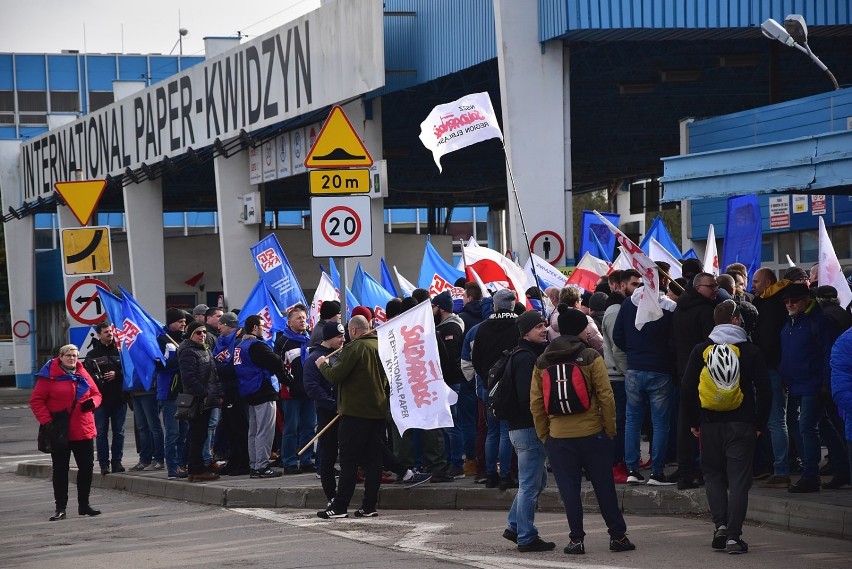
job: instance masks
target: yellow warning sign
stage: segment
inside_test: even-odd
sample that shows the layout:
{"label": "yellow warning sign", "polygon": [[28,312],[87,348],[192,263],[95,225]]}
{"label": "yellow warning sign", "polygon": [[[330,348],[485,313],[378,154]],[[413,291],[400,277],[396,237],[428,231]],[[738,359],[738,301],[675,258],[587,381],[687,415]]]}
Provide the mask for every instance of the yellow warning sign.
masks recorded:
{"label": "yellow warning sign", "polygon": [[79,275],[108,274],[114,273],[111,263],[111,244],[109,227],[87,227],[83,228],[63,229],[61,233],[62,256],[65,276]]}
{"label": "yellow warning sign", "polygon": [[330,114],[305,160],[305,166],[309,168],[327,168],[368,167],[372,165],[373,161],[369,153],[340,106],[334,106]]}
{"label": "yellow warning sign", "polygon": [[54,186],[66,203],[80,224],[84,226],[88,224],[95,209],[105,189],[107,184],[106,180],[88,180],[86,181],[56,182]]}

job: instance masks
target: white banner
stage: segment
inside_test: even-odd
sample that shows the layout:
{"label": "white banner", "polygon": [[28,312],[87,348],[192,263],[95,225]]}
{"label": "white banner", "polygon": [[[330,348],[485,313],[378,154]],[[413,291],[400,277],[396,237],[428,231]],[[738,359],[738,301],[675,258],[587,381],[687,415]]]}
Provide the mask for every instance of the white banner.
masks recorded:
{"label": "white banner", "polygon": [[652,236],[648,242],[649,256],[653,261],[663,261],[669,263],[670,267],[669,272],[669,276],[673,279],[682,278],[682,263],[676,258],[655,239]]}
{"label": "white banner", "polygon": [[841,307],[846,308],[852,300],[852,291],[844,275],[824,223],[823,217],[819,216],[819,250],[818,283],[821,285],[827,285],[832,286],[837,290],[838,298]]}
{"label": "white banner", "polygon": [[340,301],[339,296],[330,277],[323,271],[319,282],[309,309],[308,328],[312,330],[320,319],[319,316],[321,306],[324,301],[335,300]]}
{"label": "white banner", "polygon": [[535,263],[536,276],[543,282],[546,288],[552,286],[563,288],[567,283],[567,277],[555,267],[534,253],[531,256],[527,261],[524,267],[524,271],[528,277],[528,283],[530,287],[535,286],[540,286],[535,281],[532,271],[532,263]]}
{"label": "white banner", "polygon": [[421,124],[421,133],[419,137],[426,148],[431,151],[440,173],[442,169],[440,159],[444,155],[491,138],[499,138],[502,142],[503,138],[488,92],[469,94],[453,102],[437,106]]}
{"label": "white banner", "polygon": [[379,88],[385,83],[383,7],[381,1],[339,0],[325,3],[316,10],[79,119],[27,141],[22,145],[21,172],[24,200],[53,192],[53,182],[72,180],[74,170],[82,170],[82,179],[98,179],[124,174],[126,168],[136,169],[143,163],[150,165],[184,153],[189,148],[200,150],[218,139],[226,141],[239,135],[241,130],[252,132]]}
{"label": "white banner", "polygon": [[400,274],[395,265],[394,266],[394,271],[396,275],[399,285],[405,297],[411,296],[413,292],[417,287],[411,282]]}
{"label": "white banner", "polygon": [[704,272],[718,276],[720,271],[715,233],[713,224],[709,224],[708,233],[703,264],[703,268]]}
{"label": "white banner", "polygon": [[379,343],[379,354],[390,385],[389,403],[392,417],[401,435],[409,428],[431,429],[454,426],[449,406],[455,404],[458,396],[444,381],[439,359],[432,308],[429,302],[422,302],[410,310],[384,323],[376,330]]}

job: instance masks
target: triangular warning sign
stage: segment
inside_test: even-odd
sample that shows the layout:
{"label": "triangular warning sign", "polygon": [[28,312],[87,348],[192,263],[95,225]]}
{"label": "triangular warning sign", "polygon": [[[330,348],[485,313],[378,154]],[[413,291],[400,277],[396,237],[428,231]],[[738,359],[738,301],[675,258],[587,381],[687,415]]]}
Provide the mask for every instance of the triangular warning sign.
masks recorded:
{"label": "triangular warning sign", "polygon": [[107,184],[106,180],[89,180],[85,181],[56,182],[54,186],[66,203],[79,223],[83,226],[87,225],[105,189]]}
{"label": "triangular warning sign", "polygon": [[330,114],[306,158],[304,163],[307,168],[370,167],[374,162],[340,106],[334,106]]}

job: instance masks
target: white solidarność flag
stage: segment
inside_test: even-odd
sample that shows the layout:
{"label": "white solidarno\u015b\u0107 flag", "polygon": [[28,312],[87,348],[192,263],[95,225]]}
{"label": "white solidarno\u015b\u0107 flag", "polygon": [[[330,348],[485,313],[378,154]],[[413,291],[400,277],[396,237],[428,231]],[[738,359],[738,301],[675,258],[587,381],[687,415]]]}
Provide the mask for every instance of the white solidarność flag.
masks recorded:
{"label": "white solidarno\u015b\u0107 flag", "polygon": [[527,261],[524,267],[524,271],[528,278],[528,283],[529,287],[538,286],[533,277],[532,270],[532,263],[535,263],[536,274],[546,287],[555,286],[562,288],[567,284],[567,277],[555,267],[540,257],[533,253]]}
{"label": "white solidarno\u015b\u0107 flag", "polygon": [[613,271],[618,270],[624,270],[632,268],[629,258],[623,247],[619,246],[618,249],[620,252],[619,256],[616,258],[611,267]]}
{"label": "white solidarno\u015b\u0107 flag", "polygon": [[421,124],[421,133],[419,137],[426,148],[431,151],[440,173],[442,169],[440,159],[444,155],[479,142],[493,138],[499,138],[502,142],[503,138],[488,92],[469,94],[453,102],[437,106]]}
{"label": "white solidarno\u015b\u0107 flag", "polygon": [[669,272],[669,276],[673,279],[682,278],[682,265],[678,259],[677,259],[654,238],[651,237],[648,244],[649,256],[652,260],[659,261],[663,261],[669,263],[670,267]]}
{"label": "white solidarno\u015b\u0107 flag", "polygon": [[[659,280],[657,266],[642,250],[619,229],[603,216],[595,210],[594,212],[608,227],[615,234],[618,244],[623,247],[622,254],[627,255],[632,267],[640,273],[646,293],[638,305],[635,324],[637,329],[641,330],[645,323],[657,320],[663,316],[663,312],[659,297]],[[647,294],[648,290],[652,294]]]}
{"label": "white solidarno\u015b\u0107 flag", "polygon": [[311,303],[309,317],[309,328],[312,329],[320,319],[319,316],[321,304],[326,301],[333,300],[339,301],[339,296],[330,277],[324,272],[322,272],[315,294]]}
{"label": "white solidarno\u015b\u0107 flag", "polygon": [[389,403],[393,419],[401,435],[409,428],[431,429],[454,426],[450,406],[456,403],[458,395],[444,382],[439,359],[434,320],[430,303],[424,302],[383,324],[377,330],[380,357],[390,385]]}
{"label": "white solidarno\u015b\u0107 flag", "polygon": [[709,226],[703,266],[704,272],[718,276],[720,272],[717,248],[714,227],[711,223]]}
{"label": "white solidarno\u015b\u0107 flag", "polygon": [[822,215],[819,218],[819,254],[818,281],[820,285],[827,285],[832,286],[837,290],[840,306],[846,308],[852,300],[852,291],[845,277],[826,229]]}

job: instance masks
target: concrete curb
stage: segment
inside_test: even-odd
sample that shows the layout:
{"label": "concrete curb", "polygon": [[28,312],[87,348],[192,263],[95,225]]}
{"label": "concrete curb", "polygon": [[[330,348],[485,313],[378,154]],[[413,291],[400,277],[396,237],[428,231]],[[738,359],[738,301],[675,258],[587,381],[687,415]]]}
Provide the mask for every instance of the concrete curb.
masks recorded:
{"label": "concrete curb", "polygon": [[[326,507],[326,499],[320,486],[237,486],[214,483],[195,484],[184,480],[170,481],[164,477],[125,473],[105,476],[95,475],[92,486],[96,488],[126,491],[136,494],[224,507],[318,509]],[[749,497],[748,521],[785,530],[828,537],[852,540],[852,507],[821,503],[802,497],[791,499],[777,495],[764,495],[752,492]],[[438,486],[424,485],[412,490],[388,484],[380,488],[378,508],[392,510],[508,510],[515,495],[514,491],[499,492],[481,487],[442,485]],[[675,487],[619,486],[617,488],[624,513],[639,515],[664,515],[705,514],[709,512],[704,491],[700,489],[679,491]],[[539,500],[539,510],[546,512],[564,512],[564,506],[556,488],[546,488]],[[18,464],[17,475],[46,479],[51,476],[51,464],[29,462]],[[584,511],[597,512],[598,508],[594,492],[589,485],[584,484],[581,497]],[[360,502],[363,490],[357,489],[352,503]],[[76,483],[77,470],[72,469],[69,478]],[[244,480],[234,479],[237,484]],[[264,484],[273,483],[265,479]]]}

